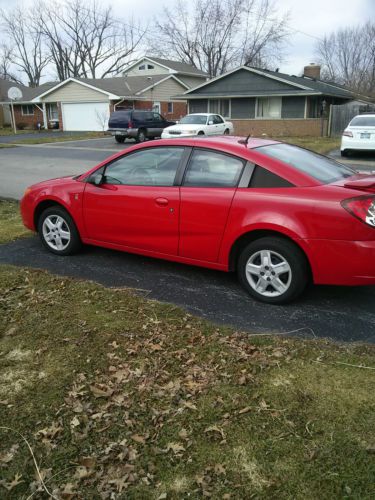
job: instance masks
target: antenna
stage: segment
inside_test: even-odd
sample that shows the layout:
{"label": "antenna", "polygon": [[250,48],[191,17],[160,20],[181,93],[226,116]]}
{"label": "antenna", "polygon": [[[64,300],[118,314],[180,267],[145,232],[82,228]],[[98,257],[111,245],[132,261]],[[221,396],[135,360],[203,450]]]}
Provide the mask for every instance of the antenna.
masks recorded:
{"label": "antenna", "polygon": [[251,139],[252,134],[251,133],[245,138],[247,139],[242,139],[238,140],[238,143],[241,144],[245,145],[245,147],[247,147],[250,137]]}

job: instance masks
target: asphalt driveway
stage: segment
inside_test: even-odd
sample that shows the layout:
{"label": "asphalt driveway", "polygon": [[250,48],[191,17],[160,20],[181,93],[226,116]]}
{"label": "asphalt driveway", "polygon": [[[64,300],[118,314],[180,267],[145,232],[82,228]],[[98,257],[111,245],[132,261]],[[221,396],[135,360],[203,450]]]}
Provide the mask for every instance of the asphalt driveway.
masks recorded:
{"label": "asphalt driveway", "polygon": [[326,337],[339,341],[352,341],[375,342],[375,287],[334,287],[322,286],[311,287],[299,301],[285,306],[270,306],[255,301],[240,287],[234,274],[220,272],[93,247],[86,247],[82,253],[71,257],[58,257],[45,250],[36,236],[0,246],[0,263],[44,269],[56,274],[92,280],[110,287],[128,287],[147,297],[176,304],[197,315],[208,319],[218,324],[230,325],[239,329],[257,333],[272,332],[287,332],[309,338],[318,337]]}

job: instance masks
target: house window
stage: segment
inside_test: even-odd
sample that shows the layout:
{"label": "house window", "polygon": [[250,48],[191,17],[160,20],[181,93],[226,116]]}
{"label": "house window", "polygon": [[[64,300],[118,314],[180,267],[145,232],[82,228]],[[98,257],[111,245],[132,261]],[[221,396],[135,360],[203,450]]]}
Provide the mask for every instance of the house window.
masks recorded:
{"label": "house window", "polygon": [[218,100],[210,100],[209,103],[209,112],[212,113],[219,113],[219,105],[220,101]]}
{"label": "house window", "polygon": [[213,99],[209,101],[209,112],[215,114],[220,114],[225,117],[229,117],[230,115],[229,103],[229,99],[217,100],[218,99]]}
{"label": "house window", "polygon": [[146,65],[144,64],[142,65],[141,65],[137,68],[140,70],[145,70],[146,69]]}
{"label": "house window", "polygon": [[267,97],[263,98],[257,98],[257,118],[263,118],[276,119],[281,118],[281,105],[282,101],[280,97]]}
{"label": "house window", "polygon": [[173,102],[168,102],[168,113],[173,113]]}
{"label": "house window", "polygon": [[32,105],[22,105],[22,115],[25,116],[30,116],[34,115],[34,106]]}
{"label": "house window", "polygon": [[150,64],[148,64],[147,67],[147,69],[151,70],[154,69],[154,66]]}

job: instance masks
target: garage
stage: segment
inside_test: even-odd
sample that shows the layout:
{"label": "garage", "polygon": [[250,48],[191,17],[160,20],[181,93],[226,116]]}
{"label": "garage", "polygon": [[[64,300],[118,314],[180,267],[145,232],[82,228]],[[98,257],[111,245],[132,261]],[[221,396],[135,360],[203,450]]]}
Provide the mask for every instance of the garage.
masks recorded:
{"label": "garage", "polygon": [[101,131],[106,130],[109,116],[109,103],[108,102],[81,102],[61,103],[63,123],[63,127],[65,131]]}

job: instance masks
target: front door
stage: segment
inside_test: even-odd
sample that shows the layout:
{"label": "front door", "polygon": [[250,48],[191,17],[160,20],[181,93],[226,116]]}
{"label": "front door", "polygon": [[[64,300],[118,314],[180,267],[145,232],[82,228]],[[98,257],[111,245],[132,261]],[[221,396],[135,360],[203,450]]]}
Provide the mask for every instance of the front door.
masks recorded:
{"label": "front door", "polygon": [[174,186],[175,177],[185,148],[179,147],[152,147],[126,154],[96,172],[104,173],[104,183],[97,187],[88,181],[85,188],[83,203],[84,218],[87,234],[89,238],[98,242],[114,243],[130,248],[146,250],[172,255],[176,255],[178,250],[178,238],[180,199],[179,187]]}

